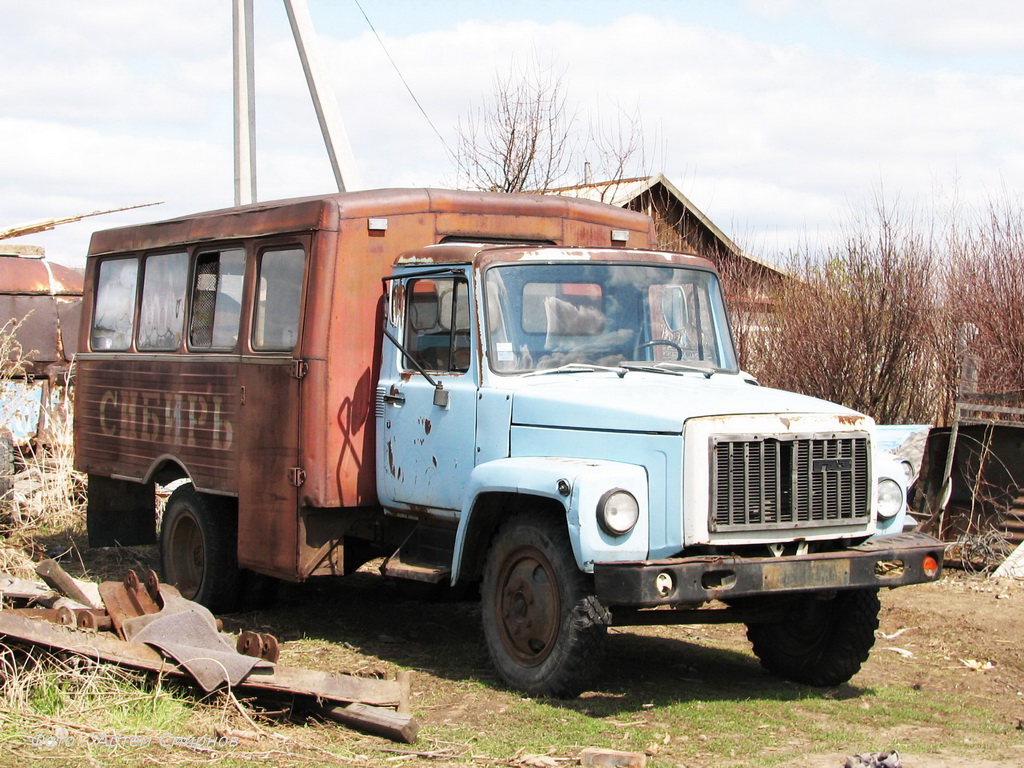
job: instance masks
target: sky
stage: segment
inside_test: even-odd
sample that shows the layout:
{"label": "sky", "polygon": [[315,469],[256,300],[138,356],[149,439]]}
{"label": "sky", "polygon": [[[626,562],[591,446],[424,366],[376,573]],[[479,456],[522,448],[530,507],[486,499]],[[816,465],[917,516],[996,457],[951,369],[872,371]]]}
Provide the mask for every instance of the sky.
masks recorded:
{"label": "sky", "polygon": [[[937,208],[1019,198],[1024,180],[1024,4],[993,0],[635,0],[631,3],[578,0],[307,0],[364,188],[455,185],[452,155],[458,123],[484,102],[496,79],[514,65],[536,60],[558,74],[578,119],[574,130],[636,114],[644,133],[642,173],[662,173],[728,235],[757,256],[779,262],[790,252],[834,237],[851,212],[883,195],[889,204]],[[81,267],[93,230],[230,206],[234,198],[230,0],[102,0],[0,0],[0,228],[31,221],[154,202],[159,206],[97,217],[5,242],[43,245],[50,259]],[[267,200],[337,191],[281,1],[255,0],[258,199]]]}

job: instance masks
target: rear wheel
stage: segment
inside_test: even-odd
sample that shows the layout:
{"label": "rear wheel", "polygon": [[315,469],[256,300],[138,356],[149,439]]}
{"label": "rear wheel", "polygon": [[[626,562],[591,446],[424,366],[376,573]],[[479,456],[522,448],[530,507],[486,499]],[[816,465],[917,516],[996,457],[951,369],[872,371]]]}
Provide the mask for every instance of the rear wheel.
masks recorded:
{"label": "rear wheel", "polygon": [[777,624],[747,624],[747,636],[764,668],[787,679],[816,686],[833,686],[847,682],[861,667],[874,643],[874,633],[878,626],[879,601],[876,589],[841,590],[830,600],[821,600],[810,597],[802,599],[792,605]]}
{"label": "rear wheel", "polygon": [[164,581],[178,588],[183,597],[202,604],[214,612],[230,612],[238,607],[242,581],[237,562],[237,514],[230,503],[220,498],[197,492],[191,484],[176,488],[169,499],[164,513],[160,539],[161,564]]}
{"label": "rear wheel", "polygon": [[485,564],[481,594],[483,628],[492,661],[503,680],[511,686],[534,696],[573,697],[583,691],[599,669],[604,655],[608,614],[593,595],[589,577],[577,568],[565,526],[557,517],[540,513],[525,513],[512,518],[499,529]]}

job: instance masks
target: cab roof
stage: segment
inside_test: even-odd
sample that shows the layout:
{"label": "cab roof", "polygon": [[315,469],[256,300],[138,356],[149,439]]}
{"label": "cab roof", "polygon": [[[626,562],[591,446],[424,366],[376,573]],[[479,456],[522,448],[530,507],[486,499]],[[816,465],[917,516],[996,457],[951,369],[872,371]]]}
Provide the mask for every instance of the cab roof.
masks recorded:
{"label": "cab roof", "polygon": [[396,266],[449,265],[476,263],[482,267],[501,262],[530,261],[536,262],[553,261],[608,261],[652,263],[695,267],[714,270],[714,265],[710,260],[695,255],[643,249],[619,248],[584,248],[526,244],[460,243],[444,243],[410,250],[399,255],[394,262]]}

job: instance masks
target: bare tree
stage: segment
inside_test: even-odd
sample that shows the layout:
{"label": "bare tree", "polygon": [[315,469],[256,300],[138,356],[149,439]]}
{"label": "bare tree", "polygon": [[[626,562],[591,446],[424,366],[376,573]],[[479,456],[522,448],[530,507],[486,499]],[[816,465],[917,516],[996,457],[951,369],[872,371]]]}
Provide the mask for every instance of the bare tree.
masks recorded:
{"label": "bare tree", "polygon": [[788,265],[792,278],[779,283],[771,296],[774,309],[765,328],[749,330],[741,339],[745,365],[766,384],[821,397],[862,411],[885,423],[918,423],[942,418],[935,407],[943,401],[939,373],[944,362],[938,359],[936,339],[948,330],[936,324],[938,298],[943,294],[941,263],[932,240],[922,231],[913,215],[878,204],[876,209],[850,227],[844,238],[821,253],[807,254]]}
{"label": "bare tree", "polygon": [[552,187],[565,178],[569,171],[574,147],[574,128],[576,114],[567,103],[562,75],[541,67],[536,62],[525,69],[513,64],[505,76],[495,75],[492,94],[458,124],[458,144],[454,160],[460,186],[502,192],[542,191]]}
{"label": "bare tree", "polygon": [[579,108],[568,101],[564,74],[535,62],[525,67],[513,63],[506,74],[495,76],[492,89],[481,104],[470,111],[457,125],[457,147],[453,158],[459,187],[505,192],[544,192],[564,186],[590,182],[594,178],[614,183],[624,178],[628,170],[643,158],[643,131],[639,116],[618,108],[613,119],[592,118],[583,136],[578,128]]}
{"label": "bare tree", "polygon": [[637,108],[630,114],[616,104],[614,118],[610,120],[599,114],[590,121],[587,141],[581,152],[583,158],[581,183],[607,182],[601,196],[602,201],[612,202],[604,198],[620,181],[634,175],[639,175],[646,166],[646,160],[642,120]]}

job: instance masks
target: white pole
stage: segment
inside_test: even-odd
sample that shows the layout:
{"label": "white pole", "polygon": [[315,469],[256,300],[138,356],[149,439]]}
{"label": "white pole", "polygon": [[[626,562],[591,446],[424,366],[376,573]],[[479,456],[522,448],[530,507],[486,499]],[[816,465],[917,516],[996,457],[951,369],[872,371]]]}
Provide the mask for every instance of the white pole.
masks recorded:
{"label": "white pole", "polygon": [[254,46],[253,5],[252,0],[233,0],[234,123],[234,146],[235,206],[256,202],[255,104],[254,85],[254,63],[253,52]]}
{"label": "white pole", "polygon": [[344,192],[361,188],[351,147],[344,126],[334,93],[326,78],[306,0],[284,0],[285,5],[302,65],[339,191]]}

